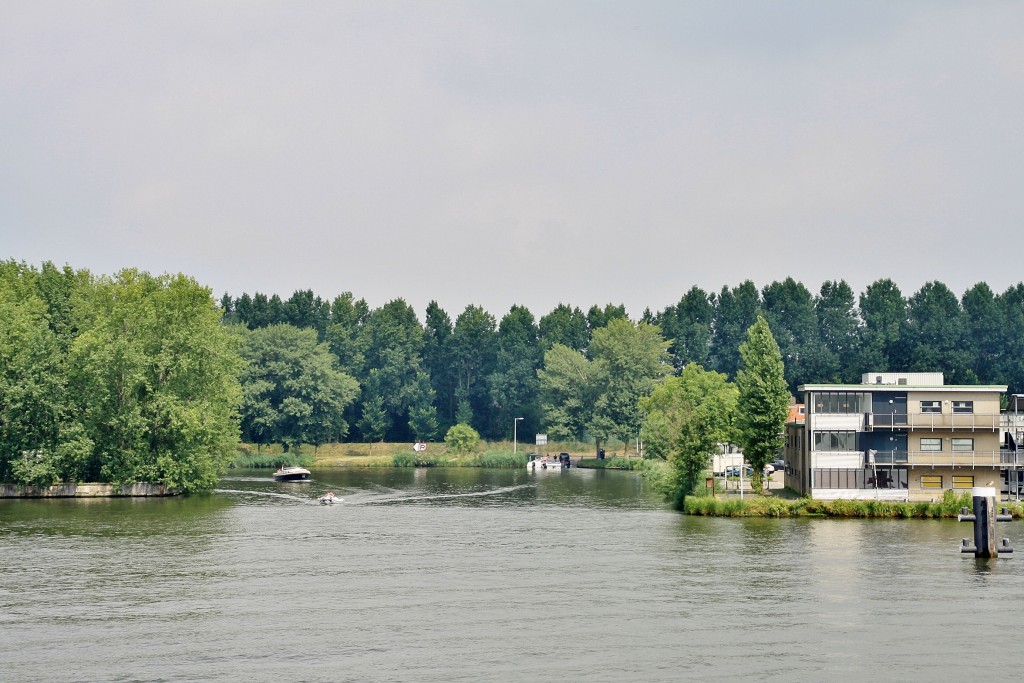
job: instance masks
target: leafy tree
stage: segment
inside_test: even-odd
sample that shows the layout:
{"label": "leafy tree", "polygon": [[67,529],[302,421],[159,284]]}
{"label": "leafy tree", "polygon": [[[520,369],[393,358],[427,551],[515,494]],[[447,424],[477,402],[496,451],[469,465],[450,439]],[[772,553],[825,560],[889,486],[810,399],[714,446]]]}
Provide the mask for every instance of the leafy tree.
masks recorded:
{"label": "leafy tree", "polygon": [[366,367],[377,371],[377,381],[379,385],[379,395],[383,397],[391,427],[388,438],[398,441],[408,440],[411,436],[408,430],[409,419],[408,415],[411,384],[415,384],[422,369],[421,353],[423,346],[423,331],[413,309],[403,299],[396,299],[371,312],[365,326],[366,346]]}
{"label": "leafy tree", "polygon": [[[316,331],[283,324],[252,330],[247,336],[242,355],[248,364],[242,374],[242,384],[246,394],[245,409],[242,416],[243,431],[252,438],[260,436],[281,444],[287,451],[303,443],[318,445],[328,440],[343,438],[349,429],[343,417],[344,410],[355,398],[359,389],[357,381],[337,369],[335,359],[326,345],[317,341]],[[254,405],[259,409],[249,412]]]}
{"label": "leafy tree", "polygon": [[553,438],[580,440],[586,435],[592,409],[602,381],[602,368],[586,358],[583,354],[557,342],[544,355],[544,365],[538,372],[544,418],[549,433]]}
{"label": "leafy tree", "polygon": [[523,427],[527,432],[540,430],[539,381],[537,375],[542,359],[539,342],[539,331],[531,312],[523,306],[513,306],[499,324],[497,336],[497,354],[495,371],[489,379],[490,392],[492,405],[496,407],[497,424],[503,435],[511,432],[513,421],[516,417],[524,417]]}
{"label": "leafy tree", "polygon": [[589,360],[580,353],[557,343],[546,353],[544,366],[538,373],[545,419],[549,432],[557,438],[581,438],[587,433],[594,439],[596,450],[611,436],[617,436],[627,443],[639,432],[642,416],[638,405],[640,398],[649,394],[657,380],[670,373],[666,343],[657,327],[641,323],[636,325],[619,317],[595,332],[590,349],[594,360]]}
{"label": "leafy tree", "polygon": [[539,320],[539,330],[541,347],[545,352],[556,344],[561,344],[571,349],[581,352],[585,351],[589,343],[589,333],[587,319],[579,308],[572,308],[565,304],[559,304],[556,308]]}
{"label": "leafy tree", "polygon": [[470,305],[456,318],[451,343],[453,364],[457,372],[459,399],[468,401],[472,410],[475,427],[491,436],[496,436],[488,382],[490,375],[494,372],[497,353],[496,324],[494,317],[479,306]]}
{"label": "leafy tree", "polygon": [[458,379],[453,362],[451,345],[452,341],[453,327],[450,317],[435,301],[431,301],[426,310],[424,329],[423,354],[423,364],[430,377],[435,393],[435,401],[440,429],[445,432],[450,426],[456,422],[455,415],[457,407],[456,394]]}
{"label": "leafy tree", "polygon": [[448,449],[454,453],[463,454],[467,454],[475,452],[480,442],[480,435],[470,425],[461,423],[452,426],[448,431],[445,437],[445,442]]}
{"label": "leafy tree", "polygon": [[424,372],[418,372],[415,381],[406,388],[408,395],[407,402],[408,406],[409,428],[414,439],[426,441],[433,439],[438,429],[438,423],[436,410],[434,403],[436,396],[428,375]]}
{"label": "leafy tree", "polygon": [[621,304],[617,306],[609,303],[603,309],[595,305],[590,308],[586,316],[588,332],[591,337],[596,330],[606,327],[612,320],[621,319],[628,319],[624,305]]}
{"label": "leafy tree", "polygon": [[[357,424],[363,439],[371,444],[377,441],[383,441],[389,429],[389,417],[384,405],[384,398],[377,393],[371,391],[364,398],[362,405],[362,414]],[[371,384],[374,379],[372,371],[371,372]]]}
{"label": "leafy tree", "polygon": [[595,331],[591,341],[590,350],[595,365],[599,367],[600,389],[595,401],[589,431],[598,441],[595,447],[600,448],[600,441],[616,435],[626,444],[639,434],[642,418],[638,402],[653,389],[655,382],[672,372],[667,351],[668,344],[661,336],[659,328],[644,323],[634,324],[624,318],[614,318],[605,327]]}
{"label": "leafy tree", "polygon": [[694,286],[684,295],[676,305],[668,307],[656,320],[670,344],[669,349],[673,365],[678,372],[691,362],[703,366],[707,364],[710,356],[714,308],[712,300],[704,290]]}
{"label": "leafy tree", "polygon": [[898,287],[889,279],[881,279],[868,286],[860,296],[859,303],[860,312],[863,322],[860,344],[860,364],[861,372],[880,372],[906,368],[900,346],[906,319],[906,301]]}
{"label": "leafy tree", "polygon": [[785,380],[782,357],[768,324],[760,315],[748,331],[747,339],[740,347],[741,367],[737,374],[736,384],[739,391],[737,410],[737,440],[754,471],[752,485],[758,491],[762,489],[764,467],[782,445],[790,397]]}
{"label": "leafy tree", "polygon": [[746,332],[756,320],[760,309],[759,293],[753,282],[747,280],[731,290],[724,286],[720,293],[715,304],[714,333],[712,340],[711,357],[712,368],[733,378],[739,366],[738,348],[745,338]]}
{"label": "leafy tree", "polygon": [[215,305],[210,291],[184,275],[158,276],[126,269],[113,278],[102,277],[81,288],[75,300],[75,320],[80,332],[70,347],[70,388],[76,398],[76,412],[83,431],[77,433],[78,449],[92,442],[87,472],[94,475],[94,463],[99,463],[99,478],[117,484],[158,481],[185,492],[212,487],[234,451],[238,437],[237,409],[241,396],[238,383],[239,360],[227,328],[220,325],[221,312]]}
{"label": "leafy tree", "polygon": [[1002,351],[993,377],[983,378],[989,382],[997,381],[1007,383],[1010,393],[1024,393],[1024,282],[1010,287],[997,298],[1003,324],[997,338]]}
{"label": "leafy tree", "polygon": [[967,384],[976,383],[978,379],[970,368],[970,357],[964,347],[963,318],[958,299],[942,282],[928,282],[908,300],[907,318],[902,337],[906,370],[927,372],[943,370],[948,381]]}
{"label": "leafy tree", "polygon": [[640,408],[646,413],[642,432],[648,455],[669,461],[673,474],[670,495],[677,507],[681,507],[684,497],[693,492],[702,474],[711,464],[711,460],[719,444],[731,441],[739,391],[723,374],[705,370],[697,364],[686,365],[679,377],[671,377],[657,385],[651,395],[641,400]]}
{"label": "leafy tree", "polygon": [[785,364],[787,384],[793,392],[801,381],[818,381],[827,374],[828,364],[823,372],[821,368],[824,355],[818,332],[818,322],[811,294],[803,284],[789,278],[781,282],[773,282],[762,290],[763,313],[777,342]]}
{"label": "leafy tree", "polygon": [[963,317],[964,351],[968,359],[968,371],[977,378],[984,378],[985,382],[994,383],[1001,375],[1000,371],[1006,347],[1003,343],[1003,336],[1006,326],[1004,312],[995,295],[987,284],[980,282],[965,292],[961,299],[962,313]]}
{"label": "leafy tree", "polygon": [[319,340],[324,341],[326,330],[331,318],[331,305],[317,296],[310,290],[300,290],[294,292],[290,298],[282,304],[282,313],[284,317],[284,321],[293,326],[301,328],[312,328],[317,331]]}
{"label": "leafy tree", "polygon": [[843,383],[855,382],[861,373],[868,370],[856,366],[859,353],[858,343],[860,330],[853,291],[844,280],[828,281],[822,284],[819,295],[815,298],[814,305],[818,323],[818,331],[822,346],[822,361],[818,369],[817,379],[803,378],[802,382],[815,381]]}

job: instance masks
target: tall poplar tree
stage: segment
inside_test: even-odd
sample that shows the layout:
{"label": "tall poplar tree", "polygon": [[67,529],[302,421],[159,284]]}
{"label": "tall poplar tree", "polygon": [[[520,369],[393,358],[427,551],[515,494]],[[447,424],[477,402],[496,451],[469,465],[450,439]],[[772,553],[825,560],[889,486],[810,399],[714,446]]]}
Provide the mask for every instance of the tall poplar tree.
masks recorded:
{"label": "tall poplar tree", "polygon": [[754,471],[752,485],[755,491],[761,491],[764,467],[782,445],[790,397],[785,378],[782,356],[768,324],[763,317],[758,316],[757,321],[749,328],[746,341],[741,345],[739,351],[741,366],[737,373],[736,384],[739,390],[737,413],[737,439]]}

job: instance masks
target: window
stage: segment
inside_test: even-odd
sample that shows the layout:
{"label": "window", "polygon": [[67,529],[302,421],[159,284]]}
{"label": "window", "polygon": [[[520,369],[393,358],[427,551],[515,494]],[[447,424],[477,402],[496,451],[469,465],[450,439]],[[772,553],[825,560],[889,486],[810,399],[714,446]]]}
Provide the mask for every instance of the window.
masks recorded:
{"label": "window", "polygon": [[952,485],[954,489],[968,489],[974,487],[974,476],[954,475],[952,478]]}
{"label": "window", "polygon": [[941,402],[936,400],[931,401],[920,401],[920,407],[921,413],[941,413]]}
{"label": "window", "polygon": [[969,414],[973,413],[973,401],[953,401],[952,406],[952,412],[956,414]]}
{"label": "window", "polygon": [[942,452],[942,438],[926,438],[922,437],[920,440],[920,450],[923,452]]}
{"label": "window", "polygon": [[921,475],[920,480],[922,489],[942,489],[942,475]]}
{"label": "window", "polygon": [[970,452],[974,451],[974,438],[952,438],[952,452]]}
{"label": "window", "polygon": [[855,392],[822,392],[814,394],[813,401],[813,412],[817,414],[854,414],[864,412],[871,403],[866,394]]}
{"label": "window", "polygon": [[813,450],[830,452],[851,451],[857,450],[856,443],[856,432],[852,431],[814,431]]}

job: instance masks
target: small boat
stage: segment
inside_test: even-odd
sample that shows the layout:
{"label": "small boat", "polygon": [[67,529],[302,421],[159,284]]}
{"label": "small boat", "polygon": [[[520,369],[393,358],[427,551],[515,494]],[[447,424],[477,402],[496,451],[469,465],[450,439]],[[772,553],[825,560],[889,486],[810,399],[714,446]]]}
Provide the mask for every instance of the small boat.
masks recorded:
{"label": "small boat", "polygon": [[340,502],[342,499],[336,497],[331,491],[317,499],[321,505],[332,505],[336,502]]}
{"label": "small boat", "polygon": [[539,471],[546,472],[559,472],[569,468],[571,463],[568,454],[560,454],[557,458],[546,456],[537,457],[530,460],[526,465],[527,470],[533,472]]}
{"label": "small boat", "polygon": [[304,468],[296,466],[285,466],[277,470],[273,476],[276,481],[304,481],[309,479],[310,475],[310,471]]}

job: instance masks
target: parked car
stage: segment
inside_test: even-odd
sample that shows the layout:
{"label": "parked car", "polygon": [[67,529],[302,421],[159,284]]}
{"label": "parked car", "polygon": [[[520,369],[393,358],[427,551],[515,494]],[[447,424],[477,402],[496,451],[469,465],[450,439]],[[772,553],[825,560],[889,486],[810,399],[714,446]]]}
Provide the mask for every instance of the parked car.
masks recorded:
{"label": "parked car", "polygon": [[785,461],[781,458],[778,458],[773,461],[772,465],[775,471],[784,471],[786,467]]}
{"label": "parked car", "polygon": [[[739,466],[728,466],[726,469],[726,478],[739,478],[740,474]],[[746,464],[743,469],[743,474],[744,478],[751,478],[753,474],[753,468]]]}

